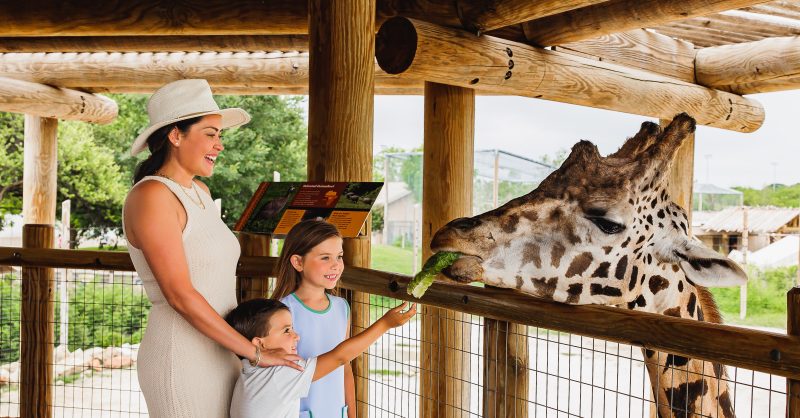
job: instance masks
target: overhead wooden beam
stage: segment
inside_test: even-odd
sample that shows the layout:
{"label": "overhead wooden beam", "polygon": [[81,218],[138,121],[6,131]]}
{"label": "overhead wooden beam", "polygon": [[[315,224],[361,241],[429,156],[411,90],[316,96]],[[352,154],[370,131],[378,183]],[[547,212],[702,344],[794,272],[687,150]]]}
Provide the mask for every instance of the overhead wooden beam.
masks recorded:
{"label": "overhead wooden beam", "polygon": [[520,0],[463,0],[454,2],[459,5],[458,15],[465,29],[482,33],[512,25],[604,2],[608,0],[544,0],[540,1]]}
{"label": "overhead wooden beam", "polygon": [[62,37],[58,36],[48,37],[10,37],[0,38],[0,53],[17,52],[26,52],[30,53],[43,52],[157,52],[203,51],[226,52],[261,51],[308,51],[308,37],[304,35],[267,35],[243,36],[231,35],[229,36],[78,36]]}
{"label": "overhead wooden beam", "polygon": [[[291,53],[243,52],[239,53],[54,53],[42,54],[16,53],[0,54],[0,76],[69,88],[111,92],[139,92],[152,93],[158,87],[170,81],[189,78],[205,78],[216,92],[221,88],[240,89],[253,89],[251,94],[294,94],[283,92],[301,89],[305,95],[308,87],[308,71],[309,65],[307,53]],[[421,94],[422,82],[387,74],[376,66],[376,89],[384,92],[414,88],[416,94]]]}
{"label": "overhead wooden beam", "polygon": [[770,91],[796,89],[800,88],[800,36],[792,37],[770,38],[754,42],[700,49],[697,54],[696,68],[698,83],[742,94]]}
{"label": "overhead wooden beam", "polygon": [[773,1],[765,4],[747,7],[740,10],[771,16],[778,16],[792,19],[796,19],[800,18],[800,5],[798,5],[794,2],[790,1]]}
{"label": "overhead wooden beam", "polygon": [[[3,23],[0,27],[0,37],[110,36],[209,35],[289,35],[308,34],[308,1],[298,0],[208,0],[201,2],[177,2],[162,0],[142,0],[133,2],[115,1],[98,2],[90,0],[66,0],[58,2],[50,0],[0,1],[0,13]],[[462,22],[459,18],[459,2],[436,0],[378,0],[376,18],[378,23],[388,18],[399,15],[423,19],[447,26],[462,27]],[[515,40],[523,40],[522,27],[505,27],[493,34]],[[593,0],[569,0],[570,3],[587,3]],[[547,4],[559,4],[554,0],[548,0]],[[461,1],[466,6],[471,2]]]}
{"label": "overhead wooden beam", "polygon": [[528,40],[539,45],[547,46],[583,40],[608,34],[628,31],[633,29],[657,26],[673,21],[720,12],[726,10],[735,9],[765,2],[765,0],[722,0],[716,1],[694,0],[612,0],[607,2],[562,13],[523,23],[523,30]]}
{"label": "overhead wooden beam", "polygon": [[116,102],[103,96],[68,89],[53,87],[36,83],[8,78],[0,77],[0,111],[20,113],[40,117],[70,120],[76,120],[103,124],[112,122],[116,118],[118,110]]}
{"label": "overhead wooden beam", "polygon": [[[274,87],[268,86],[242,87],[217,87],[212,85],[212,90],[215,95],[240,95],[244,96],[265,95],[308,95],[309,91],[308,86],[293,87],[289,86]],[[420,80],[400,79],[408,83],[410,87],[384,87],[376,85],[374,89],[374,95],[423,95],[423,84]],[[115,86],[112,87],[82,88],[78,90],[96,93],[119,93],[142,94],[152,94],[158,88],[154,86]]]}
{"label": "overhead wooden beam", "polygon": [[764,109],[758,102],[732,94],[646,72],[634,70],[612,64],[546,50],[487,36],[477,37],[463,31],[441,27],[424,22],[403,18],[393,18],[382,25],[376,38],[376,57],[381,68],[389,74],[401,74],[408,77],[505,94],[513,94],[666,119],[680,112],[688,112],[701,124],[737,131],[752,132],[760,127],[764,118]]}
{"label": "overhead wooden beam", "polygon": [[681,24],[703,28],[717,29],[726,32],[739,33],[743,35],[766,37],[785,36],[800,35],[800,20],[770,16],[764,16],[754,13],[744,12],[736,10],[731,10],[724,12],[680,21]]}
{"label": "overhead wooden beam", "polygon": [[716,29],[704,28],[699,28],[694,26],[676,23],[674,24],[660,26],[655,30],[664,35],[674,37],[689,42],[699,47],[710,47],[738,43],[758,41],[764,38],[761,36],[754,36],[733,32],[727,32]]}
{"label": "overhead wooden beam", "polygon": [[637,29],[631,31],[615,34],[605,35],[600,37],[577,42],[554,46],[552,50],[567,53],[577,53],[600,60],[640,69],[691,83],[695,83],[694,64],[696,50],[693,44],[666,36],[655,32],[642,29]]}

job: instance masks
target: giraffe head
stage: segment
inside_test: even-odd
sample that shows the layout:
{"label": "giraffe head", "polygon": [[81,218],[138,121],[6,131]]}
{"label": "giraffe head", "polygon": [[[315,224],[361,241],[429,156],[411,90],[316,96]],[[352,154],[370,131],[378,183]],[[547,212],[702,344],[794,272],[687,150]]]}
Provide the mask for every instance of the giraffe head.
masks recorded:
{"label": "giraffe head", "polygon": [[[736,263],[692,240],[688,235],[687,213],[670,199],[665,186],[670,164],[683,140],[695,130],[695,121],[686,114],[680,114],[663,130],[656,124],[648,122],[614,154],[602,158],[595,146],[586,140],[576,144],[562,166],[545,179],[537,189],[496,209],[474,217],[453,220],[436,233],[431,242],[432,251],[458,251],[465,255],[443,273],[457,281],[481,281],[494,286],[513,288],[544,298],[575,304],[627,304],[631,308],[662,313],[675,307],[686,287],[737,285],[746,282],[746,275]],[[674,312],[674,316],[693,316],[693,312]]]}

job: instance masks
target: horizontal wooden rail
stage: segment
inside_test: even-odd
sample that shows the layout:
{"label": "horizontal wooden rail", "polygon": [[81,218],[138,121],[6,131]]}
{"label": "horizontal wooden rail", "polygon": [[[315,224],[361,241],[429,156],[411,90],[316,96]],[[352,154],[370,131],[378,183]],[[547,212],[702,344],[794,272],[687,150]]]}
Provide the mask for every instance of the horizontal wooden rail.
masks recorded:
{"label": "horizontal wooden rail", "polygon": [[[587,336],[754,370],[800,380],[800,337],[783,334],[690,320],[596,305],[568,305],[545,301],[514,291],[440,282],[433,284],[422,299],[413,298],[405,292],[410,276],[348,266],[343,276],[342,288],[411,301],[505,321]],[[44,249],[29,249],[0,247],[0,265],[95,269],[102,270],[133,271],[133,266],[127,253],[112,252]],[[253,275],[273,271],[277,260],[273,257],[241,257],[237,269],[237,275]]]}

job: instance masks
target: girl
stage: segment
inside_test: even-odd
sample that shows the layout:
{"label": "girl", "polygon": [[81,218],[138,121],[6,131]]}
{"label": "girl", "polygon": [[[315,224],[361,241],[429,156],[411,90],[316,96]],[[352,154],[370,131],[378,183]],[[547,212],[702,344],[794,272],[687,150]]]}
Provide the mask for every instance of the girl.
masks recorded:
{"label": "girl", "polygon": [[[338,282],[344,269],[343,259],[342,238],[335,226],[320,220],[306,220],[293,227],[287,235],[279,260],[276,275],[276,287],[271,298],[281,301],[289,307],[296,332],[303,336],[297,347],[297,354],[303,358],[315,357],[332,350],[339,344],[349,337],[350,322],[349,317],[349,306],[343,298],[335,296]],[[350,362],[313,383],[307,397],[301,399],[300,417],[329,418],[355,417],[355,403],[354,378]]]}

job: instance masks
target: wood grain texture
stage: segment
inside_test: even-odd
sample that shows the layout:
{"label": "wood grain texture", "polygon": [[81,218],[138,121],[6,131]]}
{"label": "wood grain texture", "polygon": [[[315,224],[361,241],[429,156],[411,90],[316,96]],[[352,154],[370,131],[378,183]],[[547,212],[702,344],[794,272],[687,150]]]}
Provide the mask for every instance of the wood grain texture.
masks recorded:
{"label": "wood grain texture", "polygon": [[[424,260],[432,255],[429,245],[434,233],[452,219],[472,215],[472,179],[473,175],[475,99],[474,90],[427,82],[425,86],[424,122],[422,218],[422,256]],[[469,320],[463,313],[424,305],[422,310],[420,362],[423,366],[420,371],[420,400],[421,416],[426,418],[441,417],[452,418],[466,416],[470,405],[469,370],[468,356],[470,336]]]}
{"label": "wood grain texture", "polygon": [[[800,287],[793,287],[787,294],[787,335],[795,337],[800,337]],[[787,418],[800,418],[800,379],[787,379]]]}
{"label": "wood grain texture", "polygon": [[41,224],[54,225],[56,213],[57,181],[57,139],[58,123],[57,119],[39,117],[26,114],[24,118],[23,183],[23,219],[26,224]]}
{"label": "wood grain texture", "polygon": [[489,418],[522,417],[528,417],[529,377],[529,350],[527,326],[513,323],[486,318],[484,322],[483,367],[483,417]]}
{"label": "wood grain texture", "polygon": [[[58,86],[65,88],[104,92],[151,93],[164,84],[172,81],[189,78],[203,78],[208,80],[216,95],[223,91],[246,94],[307,94],[309,83],[309,58],[307,53],[257,52],[223,53],[213,52],[174,53],[12,53],[0,54],[0,77]],[[375,89],[381,94],[422,94],[422,82],[393,75],[388,75],[375,64]]]}
{"label": "wood grain texture", "polygon": [[[269,287],[269,274],[260,274],[252,276],[241,275],[237,276],[236,289],[237,303],[256,298],[264,298],[269,297],[268,293]],[[237,236],[240,244],[242,256],[277,256],[277,254],[270,254],[270,249],[271,235],[265,235],[239,232]]]}
{"label": "wood grain texture", "polygon": [[762,0],[614,0],[530,21],[523,24],[523,29],[528,40],[539,45],[547,46],[593,38],[603,35],[656,26],[669,22],[749,6],[766,2]]}
{"label": "wood grain texture", "polygon": [[695,83],[694,66],[695,55],[697,51],[693,44],[650,31],[642,29],[637,29],[628,32],[606,35],[596,38],[555,46],[553,50],[566,53],[576,52],[600,60],[647,71],[691,83]]}
{"label": "wood grain texture", "polygon": [[209,0],[201,2],[177,2],[165,0],[151,0],[135,1],[113,0],[98,2],[87,0],[70,0],[55,2],[48,0],[32,0],[21,2],[0,2],[0,14],[3,18],[0,27],[0,36],[103,36],[114,35],[137,36],[162,35],[248,35],[305,34],[308,23],[308,8],[305,1],[283,0],[241,0],[234,3],[223,0]]}
{"label": "wood grain texture", "polygon": [[787,88],[800,88],[800,53],[800,36],[767,39],[754,42],[700,49],[697,54],[696,65],[698,82],[702,84],[745,94],[753,92],[752,87],[747,88],[750,84],[771,83],[778,85],[783,85]]}
{"label": "wood grain texture", "polygon": [[752,132],[760,127],[764,118],[764,108],[756,101],[729,93],[638,70],[521,44],[488,36],[476,37],[466,32],[403,18],[394,18],[383,25],[377,34],[376,54],[379,65],[387,73],[503,94],[513,94],[666,119],[680,112],[690,113],[700,124],[744,132]]}
{"label": "wood grain texture", "polygon": [[159,52],[204,51],[227,52],[262,51],[307,51],[308,39],[306,35],[271,35],[189,36],[174,36],[106,36],[38,37],[12,37],[0,38],[0,53],[17,52],[35,53],[40,52]]}
{"label": "wood grain texture", "polygon": [[[374,0],[356,0],[344,2],[331,2],[327,0],[310,0],[309,5],[309,84],[308,161],[308,180],[313,181],[372,181],[372,143],[374,116],[374,95],[375,63],[374,58],[375,4]],[[352,405],[357,416],[367,416],[369,401],[369,360],[363,354],[351,363],[355,378],[356,405]],[[344,240],[345,266],[370,267],[370,228],[368,220],[363,237]],[[351,307],[351,334],[363,330],[369,322],[369,296],[355,291],[345,295]]]}
{"label": "wood grain texture", "polygon": [[[691,133],[684,139],[673,160],[667,182],[667,190],[672,200],[686,211],[688,219],[689,228],[691,228],[693,189],[694,179],[694,167],[695,133]],[[668,126],[671,120],[661,120],[659,124],[663,127]]]}
{"label": "wood grain texture", "polygon": [[[764,331],[678,318],[605,306],[560,304],[542,300],[519,292],[462,285],[444,281],[436,281],[421,300],[408,295],[406,289],[411,276],[349,266],[343,275],[342,288],[414,302],[504,321],[622,343],[735,366],[800,380],[800,336]],[[0,247],[0,265],[71,268],[124,271],[134,271],[129,255],[124,252],[91,251]],[[242,256],[237,266],[237,275],[257,275],[275,269],[277,258]],[[780,353],[778,361],[771,353]]]}
{"label": "wood grain texture", "polygon": [[39,117],[82,121],[103,124],[110,123],[116,118],[118,110],[116,102],[108,98],[98,95],[26,81],[13,79],[0,76],[0,111],[20,113]]}
{"label": "wood grain texture", "polygon": [[[20,324],[20,416],[29,417],[52,417],[54,377],[53,373],[54,311],[53,305],[55,285],[53,268],[31,267],[23,267],[22,278]],[[53,248],[54,228],[52,224],[25,224],[23,228],[23,248]]]}
{"label": "wood grain texture", "polygon": [[457,0],[459,15],[465,29],[482,33],[516,24],[605,2],[607,0],[544,0],[540,1],[520,0]]}

